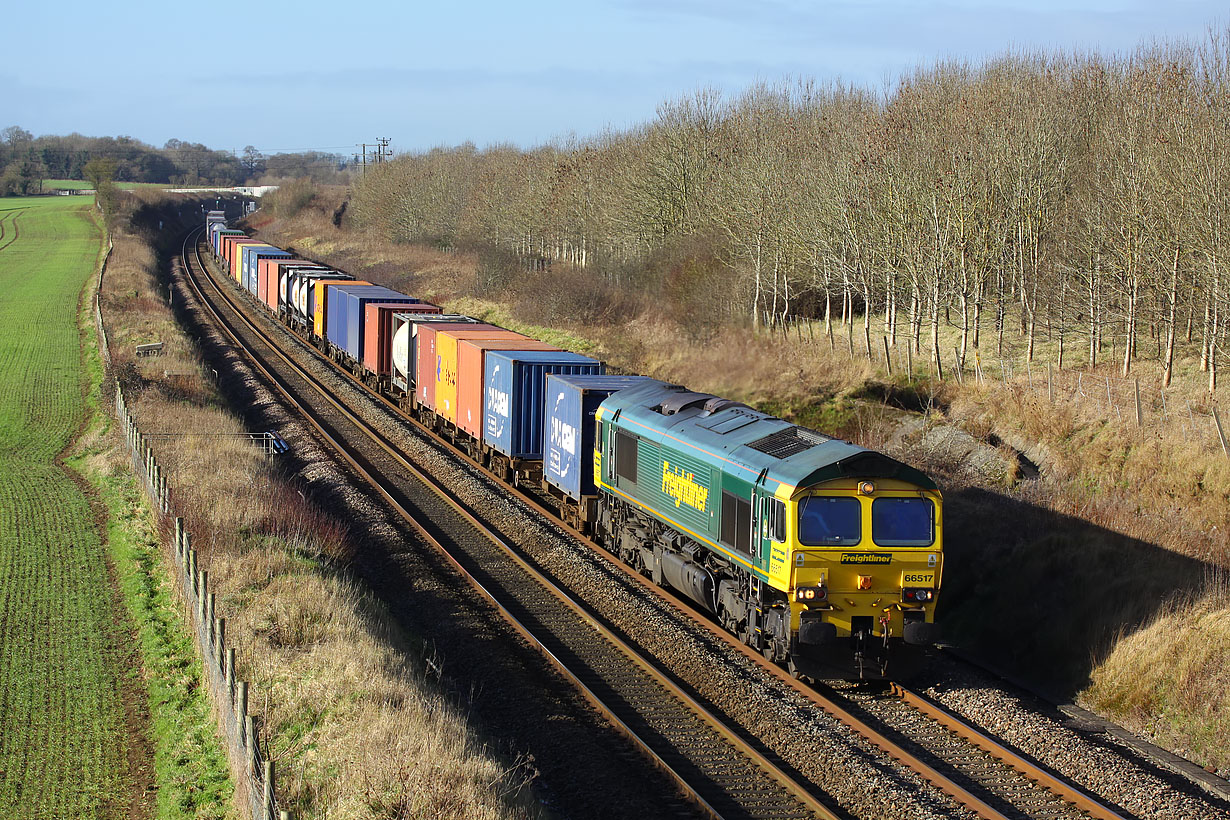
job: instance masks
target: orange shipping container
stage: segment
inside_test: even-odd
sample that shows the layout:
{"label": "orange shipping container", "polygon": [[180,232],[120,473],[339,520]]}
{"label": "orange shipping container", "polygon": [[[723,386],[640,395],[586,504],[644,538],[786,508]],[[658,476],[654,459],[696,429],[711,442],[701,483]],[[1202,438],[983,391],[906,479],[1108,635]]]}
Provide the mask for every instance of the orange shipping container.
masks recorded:
{"label": "orange shipping container", "polygon": [[279,282],[283,274],[283,268],[287,266],[302,267],[310,267],[314,264],[305,260],[272,257],[258,259],[258,289],[257,296],[272,312],[276,312],[278,307]]}
{"label": "orange shipping container", "polygon": [[502,330],[494,325],[464,322],[450,323],[423,323],[416,326],[415,360],[415,395],[417,403],[434,410],[436,406],[435,395],[439,365],[436,342],[438,332],[449,330],[463,330],[491,332]]}
{"label": "orange shipping container", "polygon": [[440,330],[435,333],[434,360],[433,364],[436,380],[434,391],[434,404],[432,408],[439,415],[456,424],[457,377],[457,340],[462,339],[528,339],[522,334],[502,329],[475,330],[472,327],[460,330]]}
{"label": "orange shipping container", "polygon": [[456,423],[459,428],[468,433],[476,440],[481,440],[483,424],[483,400],[485,365],[485,355],[488,350],[545,351],[560,351],[559,347],[527,337],[517,339],[459,339],[457,343],[457,380]]}

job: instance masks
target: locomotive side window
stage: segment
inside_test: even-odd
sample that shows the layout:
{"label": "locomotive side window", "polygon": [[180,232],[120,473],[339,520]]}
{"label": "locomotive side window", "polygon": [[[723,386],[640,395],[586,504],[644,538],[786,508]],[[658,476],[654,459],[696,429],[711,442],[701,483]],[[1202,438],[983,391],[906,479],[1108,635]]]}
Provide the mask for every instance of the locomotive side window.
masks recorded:
{"label": "locomotive side window", "polygon": [[752,505],[750,501],[739,497],[727,491],[722,492],[722,528],[721,541],[739,551],[746,552],[751,552]]}
{"label": "locomotive side window", "polygon": [[857,498],[848,497],[807,496],[799,502],[799,542],[805,545],[814,546],[834,545],[846,546],[859,544],[861,537],[861,506]]}
{"label": "locomotive side window", "polygon": [[924,547],[933,544],[935,538],[934,529],[934,504],[927,498],[879,498],[872,503],[872,533],[874,542],[880,546]]}
{"label": "locomotive side window", "polygon": [[777,499],[769,499],[769,512],[772,536],[772,540],[779,543],[784,543],[786,540],[786,508],[784,503]]}
{"label": "locomotive side window", "polygon": [[616,430],[615,437],[615,471],[618,477],[629,482],[636,483],[637,479],[637,452],[638,438]]}

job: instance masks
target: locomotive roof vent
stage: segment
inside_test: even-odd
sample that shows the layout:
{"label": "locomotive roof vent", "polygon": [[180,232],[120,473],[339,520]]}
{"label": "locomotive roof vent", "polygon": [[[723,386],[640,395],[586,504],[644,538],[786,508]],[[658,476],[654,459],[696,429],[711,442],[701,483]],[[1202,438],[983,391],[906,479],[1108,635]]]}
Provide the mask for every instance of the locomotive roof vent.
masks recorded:
{"label": "locomotive roof vent", "polygon": [[779,459],[785,459],[833,439],[823,435],[807,429],[795,426],[782,429],[770,434],[747,445],[751,448]]}
{"label": "locomotive roof vent", "polygon": [[679,392],[671,395],[662,401],[660,405],[651,409],[667,416],[673,415],[695,405],[704,404],[716,398],[710,394],[690,392]]}
{"label": "locomotive roof vent", "polygon": [[746,404],[729,399],[714,397],[704,403],[703,412],[708,415],[710,415],[725,409],[730,408],[748,407]]}

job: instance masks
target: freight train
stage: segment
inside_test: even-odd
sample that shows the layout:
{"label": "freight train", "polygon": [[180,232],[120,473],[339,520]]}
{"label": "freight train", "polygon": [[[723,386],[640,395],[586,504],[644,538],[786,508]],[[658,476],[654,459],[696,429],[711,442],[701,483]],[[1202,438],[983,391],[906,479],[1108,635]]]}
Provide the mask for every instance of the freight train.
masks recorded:
{"label": "freight train", "polygon": [[208,213],[204,234],[215,258],[243,290],[314,347],[506,482],[552,498],[564,522],[591,537],[631,566],[707,610],[742,641],[800,676],[883,676],[890,656],[915,653],[937,639],[934,616],[943,570],[941,493],[929,476],[897,460],[754,410],[743,404],[646,377],[608,374],[601,362],[441,308],[307,260],[228,227],[221,211]]}

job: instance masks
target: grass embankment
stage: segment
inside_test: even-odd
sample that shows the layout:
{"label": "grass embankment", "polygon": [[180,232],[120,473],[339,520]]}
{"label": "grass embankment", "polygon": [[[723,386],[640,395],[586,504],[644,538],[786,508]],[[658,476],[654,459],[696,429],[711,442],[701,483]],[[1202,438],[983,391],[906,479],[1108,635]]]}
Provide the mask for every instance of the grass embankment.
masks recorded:
{"label": "grass embankment", "polygon": [[[193,344],[178,327],[163,298],[152,251],[129,243],[132,264],[112,267],[104,283],[103,302],[115,367],[135,418],[145,430],[181,431],[181,437],[154,440],[159,460],[217,598],[219,614],[227,618],[227,640],[238,649],[239,677],[252,683],[249,708],[258,717],[279,771],[279,803],[300,818],[422,817],[445,818],[518,818],[529,813],[514,797],[520,775],[490,753],[467,727],[464,715],[416,668],[423,668],[407,637],[391,627],[388,613],[345,569],[355,551],[343,525],[318,510],[246,440],[242,423],[224,409],[224,401],[205,378]],[[135,344],[161,340],[165,356],[138,359],[132,354]]]}
{"label": "grass embankment", "polygon": [[0,528],[0,748],[0,817],[139,817],[148,761],[143,751],[144,712],[133,693],[140,693],[140,672],[131,650],[131,633],[111,577],[90,501],[59,460],[86,418],[85,384],[76,316],[80,292],[98,268],[101,234],[86,200],[14,199],[3,202],[9,211],[6,235],[0,255]]}
{"label": "grass embankment", "polygon": [[[395,243],[334,225],[340,194],[330,190],[291,216],[257,212],[252,222],[267,240],[368,279],[604,359],[623,371],[644,373],[748,402],[785,417],[891,453],[935,474],[946,490],[947,559],[941,615],[947,637],[1013,673],[1064,696],[1072,696],[1093,682],[1085,701],[1177,747],[1199,751],[1199,762],[1230,768],[1230,741],[1217,729],[1230,722],[1230,699],[1204,696],[1206,679],[1191,673],[1204,657],[1230,657],[1230,635],[1203,627],[1198,641],[1186,626],[1230,619],[1230,607],[1211,578],[1214,568],[1230,566],[1230,464],[1210,440],[1188,441],[1180,423],[1160,423],[1149,405],[1160,384],[1160,365],[1147,357],[1155,346],[1144,342],[1134,372],[1141,380],[1147,423],[1137,430],[1127,401],[1109,414],[1096,399],[1022,388],[1023,377],[1009,390],[998,383],[1001,356],[990,318],[982,333],[988,384],[902,378],[903,350],[894,352],[895,376],[884,374],[879,347],[871,363],[865,356],[860,316],[852,332],[856,357],[849,358],[847,331],[837,328],[835,353],[817,327],[814,341],[736,328],[708,328],[692,314],[681,322],[669,306],[680,294],[665,294],[658,304],[634,294],[609,294],[609,287],[562,268],[548,273],[514,272],[494,283],[479,256]],[[1172,412],[1186,400],[1200,404],[1204,387],[1195,345],[1179,344],[1175,386],[1167,393]],[[1001,360],[1023,374],[1027,340],[1010,314]],[[1039,329],[1035,342],[1038,380],[1058,352],[1059,332]],[[1165,676],[1166,701],[1134,687],[1105,689],[1108,682]],[[1183,633],[1164,654],[1144,636],[1178,626]],[[1088,365],[1076,334],[1067,335],[1066,367]],[[960,331],[945,326],[940,346],[950,367]],[[968,443],[979,445],[994,469],[971,469]],[[1114,377],[1118,365],[1108,349],[1094,373]],[[928,372],[925,353],[914,357],[916,374]],[[880,344],[878,317],[873,322],[873,344]],[[1176,651],[1191,663],[1172,663]]]}
{"label": "grass embankment", "polygon": [[[200,674],[200,661],[163,560],[164,536],[130,466],[130,456],[99,396],[103,376],[92,307],[85,305],[81,319],[82,331],[87,340],[87,365],[92,378],[91,407],[94,413],[90,429],[80,442],[72,465],[91,481],[106,512],[108,549],[142,655],[149,708],[149,734],[152,739],[156,818],[237,818],[233,802],[234,790]],[[124,278],[151,258],[135,238],[121,234],[116,238],[106,277]],[[106,315],[108,333],[114,317]]]}

